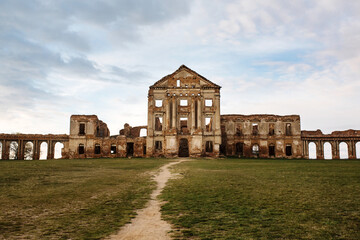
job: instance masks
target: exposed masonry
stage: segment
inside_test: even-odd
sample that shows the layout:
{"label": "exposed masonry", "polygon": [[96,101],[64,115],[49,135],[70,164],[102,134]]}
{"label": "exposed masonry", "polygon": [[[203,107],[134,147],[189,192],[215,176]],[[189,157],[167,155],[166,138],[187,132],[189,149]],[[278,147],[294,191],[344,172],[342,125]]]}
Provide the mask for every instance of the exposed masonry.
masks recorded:
{"label": "exposed masonry", "polygon": [[[54,159],[55,143],[63,143],[62,158],[141,157],[194,157],[207,156],[214,157],[225,156],[275,158],[309,158],[308,145],[313,141],[316,145],[317,159],[324,159],[324,143],[329,142],[332,147],[332,158],[340,159],[339,144],[344,141],[348,147],[348,155],[350,159],[356,159],[356,143],[360,142],[360,130],[337,131],[330,134],[323,134],[320,130],[314,131],[301,131],[299,115],[220,115],[220,87],[182,64],[179,69],[161,79],[149,87],[148,98],[148,114],[147,125],[132,127],[126,123],[123,129],[119,131],[119,135],[110,136],[107,124],[98,119],[97,115],[71,115],[70,120],[70,135],[10,134],[0,134],[0,159],[24,159],[31,155],[31,159],[40,159],[40,145],[45,142],[47,146],[47,159]],[[28,146],[32,147],[30,152]]]}

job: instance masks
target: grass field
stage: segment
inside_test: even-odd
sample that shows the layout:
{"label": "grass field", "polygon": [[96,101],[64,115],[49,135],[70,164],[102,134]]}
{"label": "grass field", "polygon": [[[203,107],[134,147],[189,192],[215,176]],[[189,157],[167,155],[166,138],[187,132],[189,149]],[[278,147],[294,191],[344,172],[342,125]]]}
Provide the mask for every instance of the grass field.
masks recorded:
{"label": "grass field", "polygon": [[134,209],[142,208],[146,202],[152,190],[155,186],[150,177],[149,171],[157,169],[168,160],[150,159],[94,159],[90,160],[59,160],[37,161],[0,161],[0,239],[99,239],[117,230],[134,216]]}
{"label": "grass field", "polygon": [[174,235],[178,238],[209,239],[353,239],[360,239],[360,161],[338,160],[327,161],[323,160],[260,160],[221,159],[217,160],[196,160],[179,164],[174,167],[174,171],[180,174],[180,178],[170,180],[161,197],[167,202],[162,209],[162,215],[178,228]]}

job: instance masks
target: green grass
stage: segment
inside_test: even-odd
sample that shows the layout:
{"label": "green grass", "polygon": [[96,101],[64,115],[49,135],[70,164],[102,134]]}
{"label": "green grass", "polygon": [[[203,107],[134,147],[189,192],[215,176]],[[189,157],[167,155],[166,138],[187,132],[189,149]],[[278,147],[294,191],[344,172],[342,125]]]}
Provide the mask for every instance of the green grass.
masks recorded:
{"label": "green grass", "polygon": [[150,180],[151,176],[149,172],[157,169],[168,160],[150,159],[94,159],[78,160],[22,161],[0,161],[0,239],[99,239],[117,231],[119,227],[127,223],[135,214],[135,209],[142,208],[147,201],[152,190],[155,186],[154,182]]}
{"label": "green grass", "polygon": [[181,178],[170,180],[162,193],[161,198],[168,202],[162,207],[163,217],[174,225],[178,230],[173,235],[178,238],[209,239],[354,239],[360,239],[360,161],[338,160],[327,161],[315,160],[261,160],[219,159],[217,160],[196,160],[179,164],[174,167],[174,171],[180,173]]}

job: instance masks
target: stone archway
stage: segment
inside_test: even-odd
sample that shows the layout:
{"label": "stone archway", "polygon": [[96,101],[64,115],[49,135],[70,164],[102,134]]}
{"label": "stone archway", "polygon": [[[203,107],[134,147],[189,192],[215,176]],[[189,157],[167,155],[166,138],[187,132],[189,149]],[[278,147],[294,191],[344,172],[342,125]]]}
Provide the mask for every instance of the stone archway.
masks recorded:
{"label": "stone archway", "polygon": [[186,138],[182,138],[181,140],[180,138],[179,147],[179,151],[178,156],[181,157],[189,157],[189,151],[188,140]]}

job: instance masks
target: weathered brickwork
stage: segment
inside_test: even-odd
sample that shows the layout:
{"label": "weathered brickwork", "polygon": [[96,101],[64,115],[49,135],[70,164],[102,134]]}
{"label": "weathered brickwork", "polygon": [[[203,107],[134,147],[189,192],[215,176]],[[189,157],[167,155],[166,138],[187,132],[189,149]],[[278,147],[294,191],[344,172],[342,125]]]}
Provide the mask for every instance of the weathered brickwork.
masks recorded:
{"label": "weathered brickwork", "polygon": [[71,115],[70,120],[70,135],[10,134],[0,134],[0,159],[40,159],[41,145],[45,144],[46,155],[42,158],[53,159],[55,155],[55,147],[58,143],[62,144],[61,158],[95,158],[136,157],[197,157],[206,156],[210,157],[229,156],[252,158],[309,158],[309,143],[315,142],[318,159],[324,159],[324,143],[330,142],[332,149],[332,155],[334,159],[340,158],[339,149],[339,144],[344,141],[348,147],[348,155],[350,159],[356,158],[356,145],[360,140],[360,130],[335,131],[330,134],[323,134],[320,130],[314,131],[301,131],[300,115],[237,115],[220,115],[220,87],[182,64],[179,69],[156,82],[149,87],[148,102],[147,125],[132,127],[126,123],[117,135],[111,136],[107,124],[102,121],[95,115]]}
{"label": "weathered brickwork", "polygon": [[302,145],[300,123],[300,116],[296,115],[281,116],[275,115],[221,115],[222,139],[222,153],[229,156],[271,158],[302,158]]}

